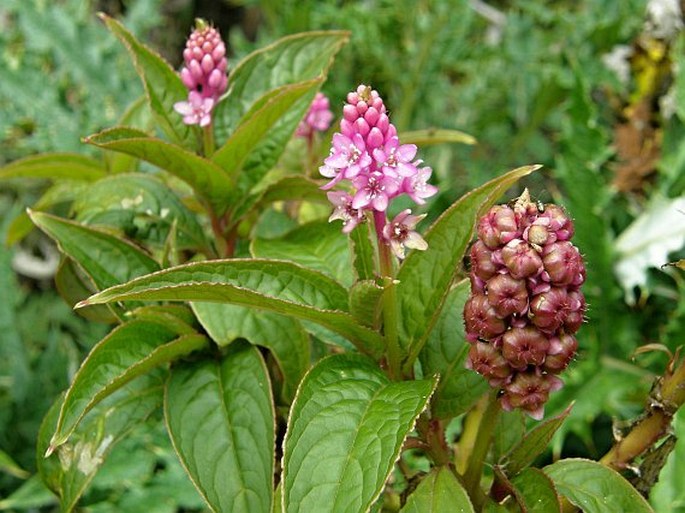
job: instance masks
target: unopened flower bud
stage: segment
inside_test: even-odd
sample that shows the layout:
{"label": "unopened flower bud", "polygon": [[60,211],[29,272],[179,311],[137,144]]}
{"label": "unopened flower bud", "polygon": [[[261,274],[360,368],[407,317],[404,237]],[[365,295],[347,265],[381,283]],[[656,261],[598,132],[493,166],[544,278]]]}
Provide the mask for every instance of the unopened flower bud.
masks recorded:
{"label": "unopened flower bud", "polygon": [[516,313],[521,314],[526,313],[528,306],[528,290],[527,292],[525,281],[516,279],[508,274],[499,274],[488,281],[486,289],[487,291],[487,299],[494,309],[498,316],[503,318]]}
{"label": "unopened flower bud", "polygon": [[530,304],[529,316],[534,325],[545,332],[552,333],[559,329],[566,320],[568,313],[568,297],[566,289],[561,287],[552,287],[547,291],[538,295],[533,298]]}
{"label": "unopened flower bud", "polygon": [[518,232],[516,217],[513,210],[507,206],[493,206],[479,221],[478,226],[478,237],[489,249],[495,249],[499,246],[505,244],[516,237]]}
{"label": "unopened flower bud", "polygon": [[488,249],[482,241],[478,240],[472,245],[470,253],[470,257],[472,272],[477,276],[483,280],[487,280],[496,274],[498,267],[492,259],[492,251]]}
{"label": "unopened flower bud", "polygon": [[528,365],[540,365],[544,362],[549,346],[549,339],[531,325],[523,328],[514,328],[509,330],[503,335],[502,342],[502,353],[505,359],[516,369],[526,369]]}
{"label": "unopened flower bud", "polygon": [[546,247],[543,259],[544,270],[549,274],[550,282],[556,285],[568,285],[580,281],[579,285],[583,283],[585,271],[581,256],[578,250],[571,242],[565,241],[560,241]]}
{"label": "unopened flower bud", "polygon": [[540,421],[544,414],[544,404],[548,399],[550,392],[560,389],[563,384],[560,379],[555,376],[539,374],[534,372],[517,373],[511,383],[505,386],[501,402],[504,409],[509,411],[515,408],[520,408],[525,411],[532,417]]}
{"label": "unopened flower bud", "polygon": [[564,321],[564,330],[568,333],[572,334],[578,331],[584,320],[584,315],[586,308],[585,296],[578,290],[573,290],[568,292],[568,311]]}
{"label": "unopened flower bud", "polygon": [[476,342],[471,346],[467,363],[468,366],[491,381],[491,383],[496,382],[500,384],[512,374],[512,369],[499,351],[492,344],[480,342]]}
{"label": "unopened flower bud", "polygon": [[471,335],[472,340],[481,337],[488,340],[497,336],[504,332],[506,328],[504,321],[498,317],[488,300],[486,296],[478,294],[470,297],[465,304],[464,313],[465,324],[467,335]]}
{"label": "unopened flower bud", "polygon": [[514,278],[521,279],[537,274],[542,270],[542,261],[536,250],[522,239],[514,239],[505,245],[501,252],[504,263]]}
{"label": "unopened flower bud", "polygon": [[574,336],[569,334],[562,334],[558,337],[551,338],[549,349],[543,365],[543,369],[554,374],[558,373],[565,369],[573,358],[578,348],[578,343]]}

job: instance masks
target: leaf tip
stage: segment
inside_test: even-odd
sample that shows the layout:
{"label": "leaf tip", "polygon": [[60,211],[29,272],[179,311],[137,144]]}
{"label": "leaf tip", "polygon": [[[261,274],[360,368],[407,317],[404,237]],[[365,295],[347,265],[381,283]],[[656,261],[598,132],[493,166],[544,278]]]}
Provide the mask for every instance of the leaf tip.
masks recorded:
{"label": "leaf tip", "polygon": [[91,304],[89,299],[85,299],[75,304],[73,308],[75,310],[88,306]]}
{"label": "leaf tip", "polygon": [[43,457],[45,458],[49,458],[54,452],[57,448],[58,446],[51,442],[49,446],[45,452]]}

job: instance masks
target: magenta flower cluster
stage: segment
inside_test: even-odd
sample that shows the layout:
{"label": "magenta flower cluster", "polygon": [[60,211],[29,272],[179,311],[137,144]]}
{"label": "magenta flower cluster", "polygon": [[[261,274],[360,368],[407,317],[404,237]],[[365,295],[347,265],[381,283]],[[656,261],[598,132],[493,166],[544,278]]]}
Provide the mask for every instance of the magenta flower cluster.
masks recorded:
{"label": "magenta flower cluster", "polygon": [[562,382],[556,375],[566,368],[576,352],[578,344],[574,335],[583,322],[586,303],[580,288],[585,279],[585,267],[579,251],[570,241],[574,231],[572,222],[560,207],[547,204],[541,209],[524,194],[512,207],[505,205],[492,207],[478,222],[478,239],[471,249],[471,294],[463,310],[467,337],[471,345],[467,365],[487,378],[492,386],[502,389],[500,400],[505,411],[520,408],[534,418],[541,419],[550,392],[561,388]]}
{"label": "magenta flower cluster", "polygon": [[324,94],[319,92],[313,100],[309,110],[299,125],[296,131],[296,135],[301,137],[308,138],[312,136],[314,132],[325,132],[330,126],[334,116],[330,108],[329,100]]}
{"label": "magenta flower cluster", "polygon": [[365,219],[366,212],[372,213],[379,238],[391,246],[397,256],[403,259],[405,247],[423,250],[428,246],[413,228],[424,217],[410,215],[409,209],[402,212],[389,223],[385,213],[392,199],[406,193],[416,204],[425,204],[425,199],[436,194],[437,188],[427,182],[433,172],[420,160],[416,160],[417,148],[415,144],[401,144],[395,127],[390,121],[384,102],[377,92],[367,85],[361,85],[354,91],[349,93],[343,109],[343,118],[340,123],[340,132],[334,134],[331,151],[319,170],[322,175],[331,180],[321,188],[328,190],[339,184],[346,186],[346,190],[332,191],[327,194],[335,209],[330,219],[341,219],[343,223],[343,232],[347,233]]}
{"label": "magenta flower cluster", "polygon": [[184,65],[180,73],[182,81],[189,91],[187,101],[178,102],[173,106],[177,112],[184,116],[183,120],[187,124],[197,124],[203,127],[208,126],[211,122],[211,112],[218,101],[227,88],[227,71],[226,48],[217,29],[208,25],[205,21],[197,19],[195,28],[188,39],[183,53]]}

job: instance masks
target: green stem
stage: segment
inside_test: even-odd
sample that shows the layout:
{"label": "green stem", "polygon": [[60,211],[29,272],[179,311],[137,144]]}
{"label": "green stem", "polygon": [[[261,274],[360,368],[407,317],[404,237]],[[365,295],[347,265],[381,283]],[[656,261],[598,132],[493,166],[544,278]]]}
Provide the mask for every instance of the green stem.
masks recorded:
{"label": "green stem", "polygon": [[489,395],[483,412],[475,426],[471,426],[477,432],[463,476],[464,485],[476,509],[479,510],[484,500],[484,495],[480,487],[480,483],[484,464],[493,436],[495,426],[500,407],[497,397],[498,390],[493,390]]}
{"label": "green stem", "polygon": [[205,157],[210,158],[213,154],[215,150],[214,135],[212,124],[211,123],[203,128],[203,152]]}
{"label": "green stem", "polygon": [[401,356],[397,326],[398,326],[398,308],[393,265],[393,257],[390,247],[382,238],[382,229],[385,223],[385,213],[376,211],[374,217],[375,226],[378,237],[378,244],[380,271],[384,287],[383,302],[383,328],[386,345],[386,353],[388,364],[388,369],[391,379],[401,379]]}

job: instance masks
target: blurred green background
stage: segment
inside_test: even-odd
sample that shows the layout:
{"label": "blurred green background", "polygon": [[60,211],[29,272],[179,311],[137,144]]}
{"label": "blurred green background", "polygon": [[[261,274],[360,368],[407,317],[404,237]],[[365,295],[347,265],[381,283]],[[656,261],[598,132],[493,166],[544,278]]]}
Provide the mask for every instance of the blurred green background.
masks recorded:
{"label": "blurred green background", "polygon": [[[545,171],[526,184],[536,199],[564,204],[575,219],[578,245],[588,261],[588,324],[581,330],[579,359],[565,377],[566,387],[551,398],[550,416],[576,399],[572,415],[554,441],[551,455],[600,456],[612,442],[612,420],[638,415],[654,377],[662,372],[669,358],[664,350],[633,356],[637,348],[652,343],[674,352],[685,340],[685,286],[680,270],[660,265],[681,258],[685,237],[685,61],[681,6],[678,1],[613,0],[506,1],[452,0],[276,1],[162,0],[2,0],[0,7],[0,165],[40,152],[94,152],[80,138],[112,125],[143,90],[123,48],[95,17],[99,10],[117,17],[137,36],[157,50],[178,69],[185,38],[196,16],[204,17],[220,28],[229,45],[231,63],[281,36],[305,30],[350,29],[351,41],[338,57],[323,88],[335,109],[358,83],[370,84],[382,94],[399,131],[435,128],[459,129],[478,139],[474,146],[444,144],[421,149],[421,156],[432,169],[442,192],[428,207],[433,218],[465,191],[511,168],[530,163],[545,164]],[[51,511],[51,501],[34,478],[36,433],[47,408],[65,387],[90,347],[106,332],[106,326],[89,323],[71,312],[54,290],[49,273],[54,252],[35,231],[19,244],[0,246],[0,510]],[[83,502],[85,511],[200,511],[203,505],[174,460],[168,442],[153,422],[116,448]],[[17,215],[40,197],[44,183],[20,181],[0,183],[0,234],[4,241]],[[685,487],[677,478],[685,464],[681,441],[650,498],[659,512],[685,512]],[[685,418],[675,428],[685,440]]]}

